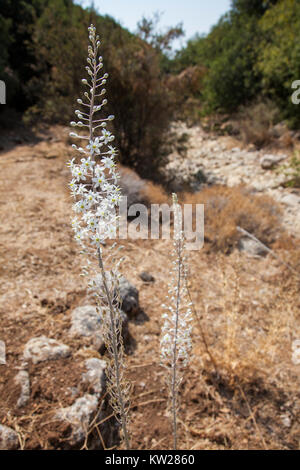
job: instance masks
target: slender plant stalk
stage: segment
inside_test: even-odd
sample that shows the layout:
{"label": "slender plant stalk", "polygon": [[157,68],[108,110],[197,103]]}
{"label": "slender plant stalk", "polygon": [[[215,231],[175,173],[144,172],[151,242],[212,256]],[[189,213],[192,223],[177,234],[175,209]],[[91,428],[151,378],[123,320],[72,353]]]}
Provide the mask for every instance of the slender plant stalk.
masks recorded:
{"label": "slender plant stalk", "polygon": [[[110,324],[112,335],[111,334],[112,342],[113,356],[116,378],[116,386],[118,398],[120,406],[121,423],[124,435],[124,441],[128,451],[130,448],[127,427],[127,420],[121,386],[120,371],[120,366],[118,346],[116,338],[117,338],[117,334],[115,326],[115,321],[114,319],[116,314],[110,292],[108,288],[106,276],[100,246],[98,249],[98,257],[104,289],[106,294],[110,313]],[[93,111],[95,102],[96,86],[97,75],[96,64],[95,62],[94,65],[91,95],[91,103],[89,117],[89,131],[90,141],[92,141],[94,136],[93,121]],[[94,54],[97,55],[96,40],[94,37],[93,42]]]}
{"label": "slender plant stalk", "polygon": [[101,272],[103,283],[109,306],[110,316],[110,321],[112,334],[112,338],[113,358],[115,370],[116,378],[116,384],[117,394],[119,398],[121,421],[122,427],[124,435],[124,440],[127,451],[130,447],[128,434],[127,427],[127,417],[126,413],[121,385],[121,381],[120,366],[118,346],[116,339],[117,335],[114,318],[115,318],[115,311],[109,290],[108,288],[107,281],[102,258],[100,249],[98,250],[99,264]]}
{"label": "slender plant stalk", "polygon": [[173,268],[170,274],[171,278],[169,285],[168,305],[163,306],[168,310],[162,315],[165,321],[162,329],[161,348],[161,353],[162,365],[166,367],[167,371],[166,379],[170,389],[171,409],[173,433],[173,448],[177,451],[177,429],[178,391],[182,379],[184,367],[188,364],[189,356],[189,352],[191,348],[191,327],[192,313],[190,309],[190,304],[185,301],[188,301],[186,287],[184,283],[185,261],[184,253],[185,241],[182,225],[181,209],[178,203],[177,196],[173,193],[174,223],[174,233]]}
{"label": "slender plant stalk", "polygon": [[[102,245],[105,239],[114,237],[118,218],[116,214],[118,204],[122,198],[118,184],[119,175],[116,173],[114,157],[117,152],[110,144],[115,138],[106,128],[108,121],[113,120],[114,116],[100,119],[94,116],[107,104],[107,100],[103,98],[100,105],[95,102],[106,93],[105,87],[99,90],[106,82],[108,74],[98,77],[99,73],[103,66],[102,57],[98,55],[100,40],[96,33],[96,29],[92,24],[89,28],[89,36],[90,42],[87,61],[89,65],[86,67],[89,77],[81,82],[89,88],[89,92],[84,92],[84,100],[78,99],[77,101],[85,111],[75,110],[79,122],[71,122],[71,126],[86,129],[88,135],[69,134],[72,137],[87,140],[89,144],[84,148],[72,145],[83,157],[80,164],[74,163],[75,158],[69,164],[73,178],[70,184],[72,195],[76,201],[73,207],[74,211],[81,215],[81,219],[75,218],[72,223],[75,233],[75,239],[79,242],[83,249],[82,253],[88,256],[88,264],[84,268],[84,274],[90,277],[90,286],[96,298],[99,314],[101,314],[104,338],[110,360],[107,370],[107,385],[110,396],[110,401],[116,417],[121,424],[126,448],[130,448],[127,426],[128,400],[127,396],[129,388],[123,377],[124,364],[123,359],[122,319],[119,305],[118,290],[118,273],[112,269],[109,274],[105,271],[103,258]],[[96,266],[92,266],[91,259],[97,259],[98,271],[100,267],[100,274],[101,282],[91,276],[91,271],[97,275]],[[96,137],[94,132],[98,129],[102,129],[100,136]]]}
{"label": "slender plant stalk", "polygon": [[173,370],[172,379],[172,403],[173,425],[173,430],[174,450],[178,449],[177,448],[177,392],[176,388],[177,370],[177,348],[178,326],[179,313],[180,301],[181,279],[181,268],[182,264],[181,253],[181,240],[178,240],[177,249],[178,262],[177,279],[177,287],[176,310],[175,328],[174,341],[173,353],[172,372]]}

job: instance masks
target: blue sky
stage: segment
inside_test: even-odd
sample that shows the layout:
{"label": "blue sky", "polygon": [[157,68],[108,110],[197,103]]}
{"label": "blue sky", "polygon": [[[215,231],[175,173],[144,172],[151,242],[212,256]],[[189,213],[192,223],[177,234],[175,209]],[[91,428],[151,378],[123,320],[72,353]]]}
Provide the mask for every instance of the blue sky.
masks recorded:
{"label": "blue sky", "polygon": [[[211,27],[217,22],[221,15],[229,10],[231,1],[229,0],[150,0],[146,1],[134,0],[94,0],[95,7],[100,14],[108,14],[113,17],[121,23],[121,25],[133,32],[135,31],[137,22],[144,16],[151,17],[154,12],[158,11],[163,13],[160,24],[161,30],[168,26],[174,26],[182,22],[186,33],[185,40],[190,38],[196,33],[208,33]],[[91,5],[91,0],[76,0],[76,3],[81,4],[85,7]],[[176,42],[176,48],[180,47],[180,42]]]}

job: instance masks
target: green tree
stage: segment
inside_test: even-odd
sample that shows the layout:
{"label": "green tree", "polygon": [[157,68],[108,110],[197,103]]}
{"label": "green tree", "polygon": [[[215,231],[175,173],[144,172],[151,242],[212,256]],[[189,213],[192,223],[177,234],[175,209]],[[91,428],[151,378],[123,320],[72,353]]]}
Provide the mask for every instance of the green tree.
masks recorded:
{"label": "green tree", "polygon": [[0,5],[0,39],[1,43],[0,62],[0,71],[2,61],[2,66],[5,70],[5,78],[7,82],[8,99],[8,103],[20,111],[24,111],[32,101],[30,96],[26,92],[26,84],[34,74],[32,65],[35,63],[35,57],[29,47],[36,19],[41,13],[44,7],[47,3],[47,0],[1,0]]}
{"label": "green tree", "polygon": [[267,11],[260,21],[259,25],[262,37],[258,50],[258,54],[257,69],[262,76],[262,85],[265,93],[269,96],[279,105],[284,117],[289,119],[291,124],[295,125],[300,122],[300,117],[299,108],[292,103],[291,98],[293,91],[291,87],[293,80],[300,80],[300,3],[296,0],[280,0],[274,7]]}
{"label": "green tree", "polygon": [[177,72],[191,65],[202,65],[207,69],[200,86],[202,103],[207,112],[218,111],[233,112],[241,105],[251,101],[262,91],[261,71],[256,66],[258,55],[258,50],[262,37],[262,32],[259,26],[259,22],[263,15],[276,4],[278,0],[233,0],[231,4],[231,10],[221,18],[208,35],[204,37],[197,36],[189,41],[186,48],[178,53],[173,64],[173,71]]}

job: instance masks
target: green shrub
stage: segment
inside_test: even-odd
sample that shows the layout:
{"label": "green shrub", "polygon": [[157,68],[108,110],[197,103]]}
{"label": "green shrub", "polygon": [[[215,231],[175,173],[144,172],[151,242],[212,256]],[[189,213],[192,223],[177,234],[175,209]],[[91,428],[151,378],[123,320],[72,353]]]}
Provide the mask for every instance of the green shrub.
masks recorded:
{"label": "green shrub", "polygon": [[300,188],[300,159],[299,154],[295,154],[291,159],[288,164],[285,165],[280,168],[280,172],[283,172],[287,178],[287,179],[284,185],[286,187],[295,187]]}

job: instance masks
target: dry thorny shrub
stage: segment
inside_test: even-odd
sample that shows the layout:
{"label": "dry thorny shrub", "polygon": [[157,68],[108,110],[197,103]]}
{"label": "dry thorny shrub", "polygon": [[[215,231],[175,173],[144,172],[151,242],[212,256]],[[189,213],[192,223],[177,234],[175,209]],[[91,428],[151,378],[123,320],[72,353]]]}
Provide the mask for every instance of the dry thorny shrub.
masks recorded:
{"label": "dry thorny shrub", "polygon": [[272,244],[279,236],[281,232],[280,223],[280,211],[272,199],[267,196],[257,196],[242,186],[231,188],[223,186],[212,186],[194,194],[184,194],[184,203],[205,205],[205,239],[214,250],[221,251],[228,254],[236,246],[240,236],[236,229],[237,225],[241,227],[257,237],[260,241],[268,245]]}
{"label": "dry thorny shrub", "polygon": [[252,104],[247,106],[242,106],[237,116],[237,121],[235,126],[240,133],[243,141],[247,144],[252,143],[259,147],[270,144],[273,140],[274,136],[272,131],[274,124],[278,121],[279,111],[275,104],[270,100],[263,100],[259,99]]}

